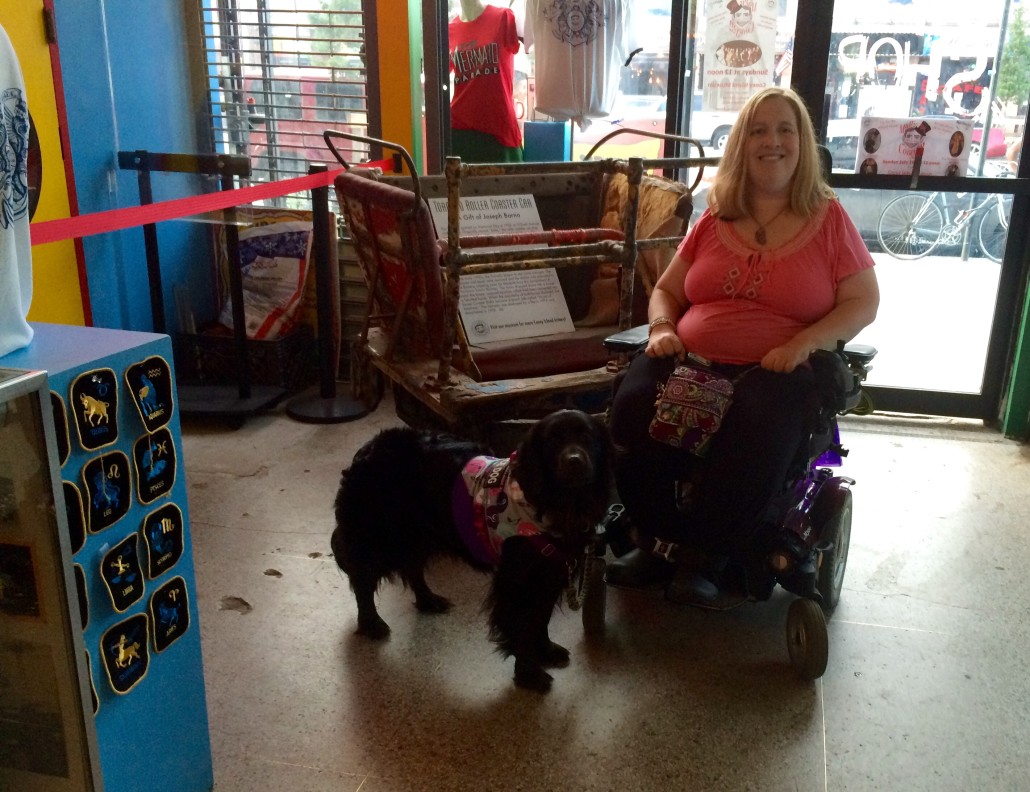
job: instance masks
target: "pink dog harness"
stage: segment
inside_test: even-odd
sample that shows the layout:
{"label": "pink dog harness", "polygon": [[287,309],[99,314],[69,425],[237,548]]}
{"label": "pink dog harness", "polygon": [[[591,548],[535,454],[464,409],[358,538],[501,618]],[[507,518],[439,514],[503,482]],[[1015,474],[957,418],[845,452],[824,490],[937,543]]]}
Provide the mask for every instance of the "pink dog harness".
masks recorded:
{"label": "pink dog harness", "polygon": [[495,566],[499,563],[502,543],[512,536],[538,536],[546,526],[535,522],[532,507],[526,500],[521,488],[511,475],[511,463],[514,459],[514,454],[508,459],[479,456],[469,461],[455,481],[452,493],[452,511],[459,533],[473,556],[484,564]]}

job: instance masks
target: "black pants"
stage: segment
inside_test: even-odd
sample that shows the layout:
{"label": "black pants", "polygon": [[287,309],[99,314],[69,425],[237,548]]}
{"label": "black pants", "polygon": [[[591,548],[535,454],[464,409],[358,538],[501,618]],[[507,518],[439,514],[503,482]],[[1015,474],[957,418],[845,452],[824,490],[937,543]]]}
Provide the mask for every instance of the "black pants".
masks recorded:
{"label": "black pants", "polygon": [[[658,385],[664,382],[678,361],[671,358],[654,359],[639,353],[617,386],[611,410],[611,433],[619,451],[616,464],[616,482],[623,504],[642,537],[684,541],[712,553],[729,553],[745,544],[758,528],[774,496],[782,489],[791,465],[808,435],[816,408],[814,376],[810,368],[800,367],[790,374],[775,373],[756,367],[748,369],[735,385],[734,400],[703,460],[652,439],[647,430],[654,413]],[[677,509],[674,484],[689,474],[696,483],[690,513],[686,516]],[[741,367],[717,365],[713,367],[731,377],[740,373]]]}

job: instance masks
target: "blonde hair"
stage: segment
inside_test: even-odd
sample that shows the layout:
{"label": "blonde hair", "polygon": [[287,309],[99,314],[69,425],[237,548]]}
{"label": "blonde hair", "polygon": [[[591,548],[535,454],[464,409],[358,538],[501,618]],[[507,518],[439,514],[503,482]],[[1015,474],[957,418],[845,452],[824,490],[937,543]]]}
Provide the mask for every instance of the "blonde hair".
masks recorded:
{"label": "blonde hair", "polygon": [[823,173],[813,125],[801,97],[790,88],[768,87],[752,95],[743,106],[731,131],[713,184],[706,197],[713,214],[726,219],[734,219],[751,213],[747,178],[748,172],[747,144],[749,133],[759,106],[769,99],[780,98],[786,101],[794,112],[798,133],[798,163],[791,181],[790,206],[793,213],[802,217],[812,217],[824,202],[836,196],[826,182]]}

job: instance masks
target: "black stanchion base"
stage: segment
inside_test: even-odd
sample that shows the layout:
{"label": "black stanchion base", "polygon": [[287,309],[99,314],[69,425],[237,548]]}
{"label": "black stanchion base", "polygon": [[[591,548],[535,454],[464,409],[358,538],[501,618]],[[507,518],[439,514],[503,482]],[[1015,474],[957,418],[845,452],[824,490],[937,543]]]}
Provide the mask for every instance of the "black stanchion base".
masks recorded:
{"label": "black stanchion base", "polygon": [[247,417],[274,407],[287,393],[286,389],[274,386],[252,385],[249,397],[242,397],[237,385],[203,385],[181,384],[178,387],[178,408],[184,417],[212,418],[221,419],[234,428],[239,428]]}
{"label": "black stanchion base", "polygon": [[287,403],[285,410],[288,416],[302,422],[324,424],[345,422],[358,419],[367,415],[368,410],[363,403],[343,394],[327,397],[321,396],[320,388],[316,387],[296,396]]}

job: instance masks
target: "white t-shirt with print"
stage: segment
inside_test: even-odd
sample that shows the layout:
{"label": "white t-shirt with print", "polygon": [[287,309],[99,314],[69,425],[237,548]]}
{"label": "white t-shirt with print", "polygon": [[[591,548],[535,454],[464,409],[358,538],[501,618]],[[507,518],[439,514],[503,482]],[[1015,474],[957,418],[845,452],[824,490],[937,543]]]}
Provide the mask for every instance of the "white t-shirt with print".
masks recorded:
{"label": "white t-shirt with print", "polygon": [[524,40],[527,51],[535,46],[536,109],[554,118],[575,120],[583,130],[590,124],[589,119],[607,116],[611,112],[617,93],[621,67],[635,47],[631,17],[632,0],[526,0]]}
{"label": "white t-shirt with print", "polygon": [[0,25],[0,357],[28,345],[32,341],[33,331],[26,320],[32,294],[31,251],[29,227],[27,160],[28,156],[29,120],[24,81],[16,54],[5,30]]}

